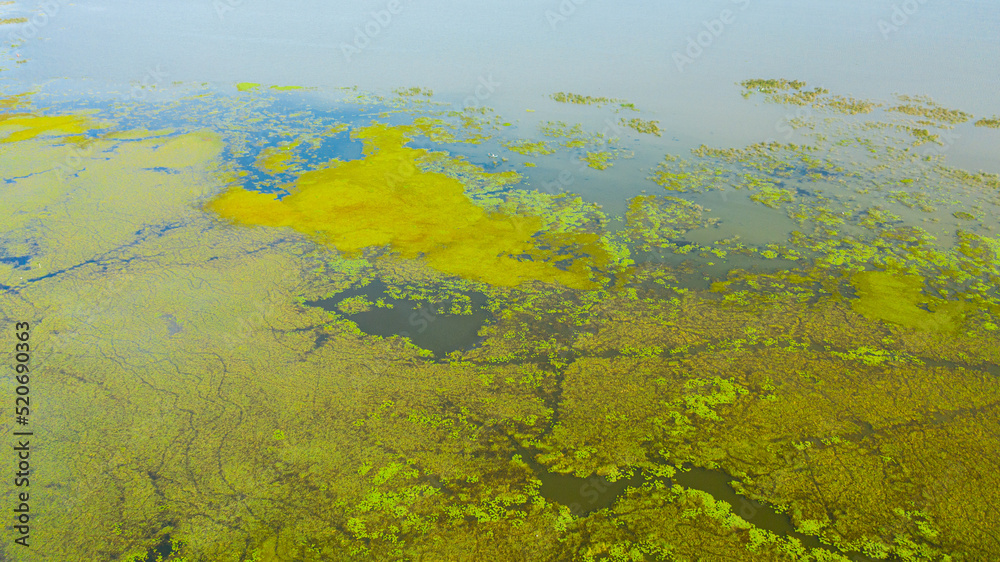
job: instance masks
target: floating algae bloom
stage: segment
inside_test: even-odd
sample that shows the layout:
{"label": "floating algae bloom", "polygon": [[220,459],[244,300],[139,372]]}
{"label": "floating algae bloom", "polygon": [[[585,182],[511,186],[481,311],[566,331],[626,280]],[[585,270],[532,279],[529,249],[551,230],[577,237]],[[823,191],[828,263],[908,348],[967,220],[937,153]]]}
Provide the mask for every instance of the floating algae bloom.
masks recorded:
{"label": "floating algae bloom", "polygon": [[[789,81],[757,81],[751,95],[788,94],[780,103],[809,105],[820,118],[794,121],[806,144],[763,143],[743,148],[706,147],[660,160],[642,194],[626,195],[622,216],[609,218],[580,196],[544,194],[515,172],[488,173],[444,147],[481,155],[495,116],[452,128],[425,91],[401,90],[389,99],[349,92],[366,111],[288,112],[297,94],[263,86],[229,96],[197,96],[165,111],[206,131],[80,131],[66,118],[1,124],[0,167],[10,186],[0,199],[0,318],[33,321],[32,347],[47,351],[47,417],[40,419],[50,454],[39,456],[39,505],[67,506],[45,514],[31,551],[51,560],[374,560],[858,560],[997,560],[997,473],[1000,246],[994,229],[1000,178],[916,160],[909,126],[972,128],[924,101],[906,103],[930,109],[876,112],[893,122],[852,123],[870,118],[849,102]],[[532,155],[540,171],[590,152],[620,150],[582,126],[543,120],[539,127],[553,153]],[[430,348],[409,337],[444,313],[474,324],[475,345]],[[580,166],[579,176],[620,187],[627,160],[603,172]],[[231,186],[238,182],[289,191],[285,197]],[[573,109],[614,115],[620,108],[591,103]],[[394,318],[401,318],[369,330],[360,318]],[[51,163],[71,161],[73,172],[59,178]],[[7,97],[0,107],[17,112],[23,100]],[[753,237],[767,221],[788,224]],[[841,135],[821,125],[832,114]]]}
{"label": "floating algae bloom", "polygon": [[82,133],[91,127],[85,116],[74,115],[40,116],[15,114],[0,116],[0,132],[9,129],[14,130],[3,137],[0,142],[7,143],[35,138],[40,135],[54,133]]}
{"label": "floating algae bloom", "polygon": [[401,258],[424,258],[429,265],[445,273],[502,286],[511,286],[534,280],[580,288],[593,287],[588,265],[603,265],[608,260],[594,244],[594,235],[557,236],[553,242],[588,245],[591,261],[577,260],[562,268],[555,263],[565,257],[539,248],[534,238],[544,225],[539,217],[511,215],[484,210],[465,196],[462,182],[439,172],[418,169],[427,150],[405,147],[410,129],[377,124],[356,131],[354,137],[365,141],[364,159],[346,162],[333,161],[321,168],[301,173],[290,195],[278,200],[273,194],[253,192],[234,187],[207,205],[207,209],[241,223],[276,227],[287,226],[316,237],[348,256],[359,256],[364,249],[388,246]]}
{"label": "floating algae bloom", "polygon": [[906,327],[925,331],[940,332],[954,332],[960,328],[965,318],[965,312],[972,306],[961,302],[951,302],[945,303],[933,312],[920,307],[930,301],[922,292],[924,281],[919,275],[902,275],[896,272],[864,272],[853,275],[852,282],[858,293],[858,300],[852,302],[853,309],[865,317],[887,321]]}

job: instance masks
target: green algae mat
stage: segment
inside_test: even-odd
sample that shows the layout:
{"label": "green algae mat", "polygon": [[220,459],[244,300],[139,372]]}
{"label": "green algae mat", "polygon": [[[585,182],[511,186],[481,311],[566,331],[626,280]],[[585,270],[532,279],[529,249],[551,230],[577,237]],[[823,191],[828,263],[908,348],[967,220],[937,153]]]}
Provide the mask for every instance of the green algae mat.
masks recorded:
{"label": "green algae mat", "polygon": [[[787,79],[749,79],[730,88],[735,103],[796,109],[787,141],[666,151],[671,127],[624,100],[560,92],[513,123],[489,109],[451,106],[420,87],[379,94],[347,89],[334,94],[241,82],[223,90],[193,85],[169,102],[61,102],[30,92],[7,92],[0,103],[0,299],[8,455],[1,489],[8,533],[0,548],[2,560],[235,561],[410,560],[857,560],[1000,560],[1000,220],[1000,177],[949,165],[947,149],[956,132],[995,123],[916,95],[866,101]],[[589,178],[621,189],[601,203],[579,191]],[[579,123],[548,119],[545,107],[577,112]]]}

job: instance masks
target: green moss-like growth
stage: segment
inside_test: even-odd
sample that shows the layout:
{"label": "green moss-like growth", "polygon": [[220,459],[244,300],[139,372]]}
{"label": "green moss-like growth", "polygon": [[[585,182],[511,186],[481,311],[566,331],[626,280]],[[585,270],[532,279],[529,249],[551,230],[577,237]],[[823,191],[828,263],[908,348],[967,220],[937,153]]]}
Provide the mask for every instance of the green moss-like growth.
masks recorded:
{"label": "green moss-like growth", "polygon": [[[46,411],[37,421],[49,453],[31,459],[47,485],[37,488],[39,506],[56,506],[32,532],[32,554],[53,560],[148,560],[170,539],[177,560],[648,560],[976,560],[1000,560],[997,470],[989,451],[1000,450],[996,366],[1000,361],[1000,242],[995,233],[1000,177],[924,160],[912,150],[912,115],[891,110],[874,118],[817,120],[800,143],[698,148],[686,158],[667,156],[650,178],[681,196],[631,196],[620,222],[583,196],[520,188],[518,172],[490,172],[447,150],[455,140],[494,133],[503,121],[489,111],[437,112],[426,95],[373,96],[349,90],[350,102],[383,109],[396,124],[335,122],[326,116],[273,111],[256,96],[201,96],[169,111],[209,129],[192,132],[127,130],[104,133],[86,115],[20,115],[24,100],[4,98],[2,174],[11,188],[0,192],[0,317],[8,324],[32,320],[32,349],[44,350]],[[387,304],[375,295],[342,299],[336,312],[305,304],[380,282],[386,300],[405,299],[427,305],[375,337],[344,316]],[[438,315],[470,315],[489,312],[470,346],[435,358],[404,336],[440,326]],[[615,152],[581,127],[548,123],[552,147]],[[322,141],[349,128],[363,147],[363,158],[331,161]],[[284,198],[251,190],[269,170],[289,177]],[[575,475],[561,495],[550,492],[555,472]],[[690,476],[698,471],[724,477],[723,488]],[[73,156],[81,165],[62,174],[52,168]],[[764,85],[809,96],[804,84]],[[260,145],[254,135],[271,129],[282,133]],[[608,481],[621,484],[621,495],[601,492]]]}
{"label": "green moss-like growth", "polygon": [[634,118],[627,120],[623,118],[619,121],[624,125],[627,126],[641,133],[648,134],[652,134],[657,136],[661,136],[661,130],[658,125],[658,121],[644,120],[638,118]]}
{"label": "green moss-like growth", "polygon": [[1000,117],[995,116],[990,118],[982,118],[976,121],[974,124],[977,127],[1000,128]]}
{"label": "green moss-like growth", "polygon": [[773,94],[781,91],[794,90],[800,90],[806,86],[806,82],[782,79],[748,79],[739,84],[747,91],[743,95],[748,96],[750,91],[755,91],[767,94]]}
{"label": "green moss-like growth", "polygon": [[589,152],[582,156],[582,159],[589,167],[600,170],[604,170],[612,166],[612,153],[608,151],[601,151],[597,152]]}
{"label": "green moss-like growth", "polygon": [[535,156],[552,154],[556,152],[544,141],[537,141],[522,140],[518,141],[505,141],[503,146],[514,152],[524,155],[530,155]]}
{"label": "green moss-like growth", "polygon": [[410,88],[401,88],[393,90],[396,95],[404,97],[411,97],[420,96],[429,98],[433,96],[433,90],[419,87],[412,87]]}
{"label": "green moss-like growth", "polygon": [[619,99],[603,97],[596,97],[586,96],[572,93],[558,92],[549,96],[554,100],[561,103],[571,103],[585,105],[601,105],[615,103],[624,103],[624,101]]}
{"label": "green moss-like growth", "polygon": [[783,79],[754,79],[740,82],[744,89],[743,96],[748,97],[756,93],[765,94],[768,102],[813,107],[850,115],[870,113],[882,105],[876,102],[835,95],[830,95],[829,90],[819,87],[809,90],[803,90],[807,83],[800,81],[790,81]]}
{"label": "green moss-like growth", "polygon": [[852,308],[860,314],[868,318],[882,320],[921,331],[940,332],[953,332],[959,329],[964,322],[966,313],[972,308],[966,303],[958,302],[940,303],[933,312],[921,306],[930,303],[934,300],[923,294],[924,281],[920,276],[900,274],[899,272],[865,272],[855,274],[852,278],[852,283],[859,298],[852,303]]}
{"label": "green moss-like growth", "polygon": [[942,107],[931,99],[923,96],[908,96],[902,95],[898,98],[906,103],[888,108],[888,111],[896,112],[908,115],[921,117],[935,124],[948,126],[965,122],[972,118],[971,114],[958,110],[953,110]]}
{"label": "green moss-like growth", "polygon": [[666,155],[654,172],[650,179],[668,191],[683,192],[697,192],[724,187],[724,183],[720,180],[725,174],[723,170],[710,168],[702,162],[692,163],[674,155]]}

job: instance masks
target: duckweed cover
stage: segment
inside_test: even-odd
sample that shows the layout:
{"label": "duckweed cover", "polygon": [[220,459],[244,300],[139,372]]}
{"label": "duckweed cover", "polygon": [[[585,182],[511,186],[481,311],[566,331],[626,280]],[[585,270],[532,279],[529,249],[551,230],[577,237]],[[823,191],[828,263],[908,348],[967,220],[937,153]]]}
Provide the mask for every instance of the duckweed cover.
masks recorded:
{"label": "duckweed cover", "polygon": [[[1000,176],[950,165],[947,138],[996,123],[995,115],[972,115],[915,93],[868,100],[790,77],[750,77],[725,87],[733,105],[785,107],[795,143],[768,139],[742,146],[711,145],[670,154],[657,140],[671,134],[669,121],[621,98],[555,91],[518,116],[451,102],[420,86],[381,92],[350,87],[334,90],[251,83],[175,84],[169,96],[116,99],[60,94],[53,85],[2,93],[0,112],[0,317],[4,357],[3,560],[87,561],[564,560],[862,560],[947,561],[1000,560],[1000,291]],[[590,182],[643,184],[609,210],[583,193]]]}

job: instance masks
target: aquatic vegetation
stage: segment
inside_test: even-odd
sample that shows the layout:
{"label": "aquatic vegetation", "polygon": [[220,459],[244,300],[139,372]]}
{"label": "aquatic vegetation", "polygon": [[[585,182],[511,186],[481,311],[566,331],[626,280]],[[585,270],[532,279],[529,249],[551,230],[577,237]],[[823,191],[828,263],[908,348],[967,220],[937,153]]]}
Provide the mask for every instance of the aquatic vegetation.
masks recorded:
{"label": "aquatic vegetation", "polygon": [[433,90],[428,89],[419,87],[412,87],[410,88],[400,88],[393,91],[396,94],[400,96],[421,96],[429,98],[433,96]]}
{"label": "aquatic vegetation", "polygon": [[930,133],[927,129],[919,128],[908,128],[909,132],[917,139],[913,145],[915,146],[919,146],[928,142],[932,142],[941,145],[945,144],[939,139],[941,139],[940,135]]}
{"label": "aquatic vegetation", "polygon": [[790,81],[783,79],[752,79],[739,83],[745,89],[742,95],[746,98],[756,93],[763,93],[769,102],[811,107],[817,109],[825,109],[848,115],[867,114],[882,106],[882,104],[867,100],[862,100],[836,95],[829,95],[829,90],[819,87],[809,90],[803,90],[807,83],[800,81]]}
{"label": "aquatic vegetation", "polygon": [[693,164],[673,155],[666,155],[653,174],[650,179],[667,190],[679,192],[698,192],[710,189],[716,189],[723,186],[720,179],[728,174],[723,170],[719,168],[712,169],[699,162]]}
{"label": "aquatic vegetation", "polygon": [[[801,143],[697,148],[687,157],[667,155],[649,177],[670,193],[630,196],[621,218],[576,194],[553,195],[521,185],[525,178],[514,170],[491,172],[444,148],[457,140],[496,133],[494,113],[440,114],[428,92],[410,88],[384,98],[347,90],[346,95],[369,112],[363,122],[273,110],[260,90],[187,101],[180,113],[193,127],[151,131],[120,127],[106,114],[6,114],[0,169],[12,186],[0,196],[0,256],[27,256],[27,268],[0,258],[0,318],[33,321],[33,344],[57,351],[46,358],[48,407],[61,417],[42,420],[50,452],[37,462],[51,485],[39,489],[39,502],[61,506],[39,526],[35,551],[51,559],[146,559],[162,544],[173,560],[330,559],[649,560],[697,559],[813,560],[874,559],[996,559],[996,495],[1000,344],[1000,241],[994,229],[1000,177],[920,160],[906,131],[837,121],[817,123]],[[388,310],[401,299],[427,306],[428,314],[490,315],[473,346],[435,355],[406,337],[432,321],[420,314],[378,334],[362,330],[350,317]],[[589,486],[569,491],[586,507],[602,482],[620,482],[625,491],[601,509],[575,509],[548,494],[539,474],[576,474]],[[544,122],[549,147],[598,153],[622,150],[579,126]],[[732,229],[733,213],[713,211],[722,189],[765,222],[790,224],[767,233]],[[762,94],[786,93],[783,103],[836,104],[839,99],[787,80],[751,82]],[[724,473],[738,500],[728,503],[688,467]],[[338,134],[337,141],[361,143],[361,158],[318,150]],[[795,532],[775,531],[765,512],[774,509]],[[257,173],[280,174],[281,185],[265,184]],[[328,310],[307,303],[338,296]],[[71,170],[51,169],[74,158]]]}
{"label": "aquatic vegetation", "polygon": [[252,91],[260,87],[260,83],[245,82],[241,82],[236,84],[237,91],[244,92]]}
{"label": "aquatic vegetation", "polygon": [[588,152],[583,156],[581,158],[588,166],[595,169],[603,170],[612,166],[611,157],[612,159],[612,153],[608,151],[602,151],[598,152]]}
{"label": "aquatic vegetation", "polygon": [[657,136],[661,136],[661,130],[658,121],[650,120],[643,120],[638,118],[634,118],[627,120],[622,117],[621,123],[641,133],[648,134],[652,134]]}
{"label": "aquatic vegetation", "polygon": [[14,24],[27,23],[29,20],[25,17],[17,17],[13,18],[4,18],[0,19],[0,25]]}
{"label": "aquatic vegetation", "polygon": [[852,282],[858,294],[858,299],[852,302],[852,306],[855,311],[869,318],[883,320],[911,328],[928,331],[958,331],[965,317],[965,311],[971,308],[966,303],[956,302],[944,303],[932,312],[919,307],[932,301],[921,293],[925,281],[917,275],[901,275],[897,272],[864,272],[855,274],[852,278]]}
{"label": "aquatic vegetation", "polygon": [[302,141],[292,141],[276,147],[270,147],[261,152],[255,164],[258,168],[270,174],[275,174],[289,171],[301,164],[303,160],[295,154],[294,150],[299,147]]}
{"label": "aquatic vegetation", "polygon": [[792,80],[780,79],[749,79],[739,83],[746,91],[743,93],[744,97],[748,97],[752,91],[755,91],[768,94],[773,94],[780,91],[793,90],[800,90],[807,85],[805,82]]}
{"label": "aquatic vegetation", "polygon": [[717,224],[718,219],[708,219],[704,217],[705,209],[701,206],[676,197],[659,197],[649,195],[637,197],[630,200],[626,216],[627,230],[623,231],[625,240],[644,252],[674,247],[675,240],[691,229]]}
{"label": "aquatic vegetation", "polygon": [[941,106],[926,96],[913,96],[899,95],[900,101],[907,102],[902,105],[890,107],[886,110],[924,118],[918,123],[941,127],[947,127],[970,120],[973,116],[960,110],[951,110]]}
{"label": "aquatic vegetation", "polygon": [[750,196],[751,200],[761,203],[772,208],[780,208],[782,203],[794,201],[793,192],[785,189],[780,189],[765,185],[756,192]]}
{"label": "aquatic vegetation", "polygon": [[583,130],[582,124],[578,123],[571,127],[563,121],[550,121],[541,124],[538,129],[547,137],[555,139],[560,139],[559,143],[561,147],[570,148],[579,148],[600,146],[605,144],[605,139],[603,133],[588,133]]}
{"label": "aquatic vegetation", "polygon": [[1000,117],[995,116],[990,118],[982,118],[976,121],[974,125],[978,127],[1000,128]]}
{"label": "aquatic vegetation", "polygon": [[562,103],[570,103],[586,105],[602,105],[616,103],[621,104],[623,108],[627,106],[634,107],[632,104],[628,104],[623,100],[604,97],[597,97],[585,96],[572,93],[558,92],[550,96],[553,100]]}
{"label": "aquatic vegetation", "polygon": [[519,154],[536,156],[552,154],[556,151],[549,147],[545,141],[535,141],[521,140],[519,141],[505,141],[504,146],[510,150]]}
{"label": "aquatic vegetation", "polygon": [[31,139],[44,134],[63,134],[82,133],[96,126],[84,115],[71,115],[45,116],[18,114],[5,114],[0,117],[0,132],[13,129],[0,140],[3,144]]}
{"label": "aquatic vegetation", "polygon": [[[427,151],[405,147],[407,129],[378,124],[354,131],[352,137],[366,140],[364,160],[330,163],[326,166],[300,174],[290,195],[279,200],[270,194],[253,192],[240,188],[229,190],[205,207],[225,218],[252,225],[289,226],[314,236],[348,256],[358,256],[364,249],[386,246],[403,258],[423,257],[431,266],[452,274],[500,285],[516,285],[529,280],[565,283],[579,288],[593,284],[586,261],[576,260],[566,269],[556,268],[556,254],[539,250],[531,237],[542,229],[539,218],[489,214],[466,197],[461,183],[440,173],[421,171],[418,164]],[[574,236],[551,240],[560,246],[574,243]],[[601,263],[601,256],[595,255],[595,263]],[[575,241],[586,240],[581,234]]]}

